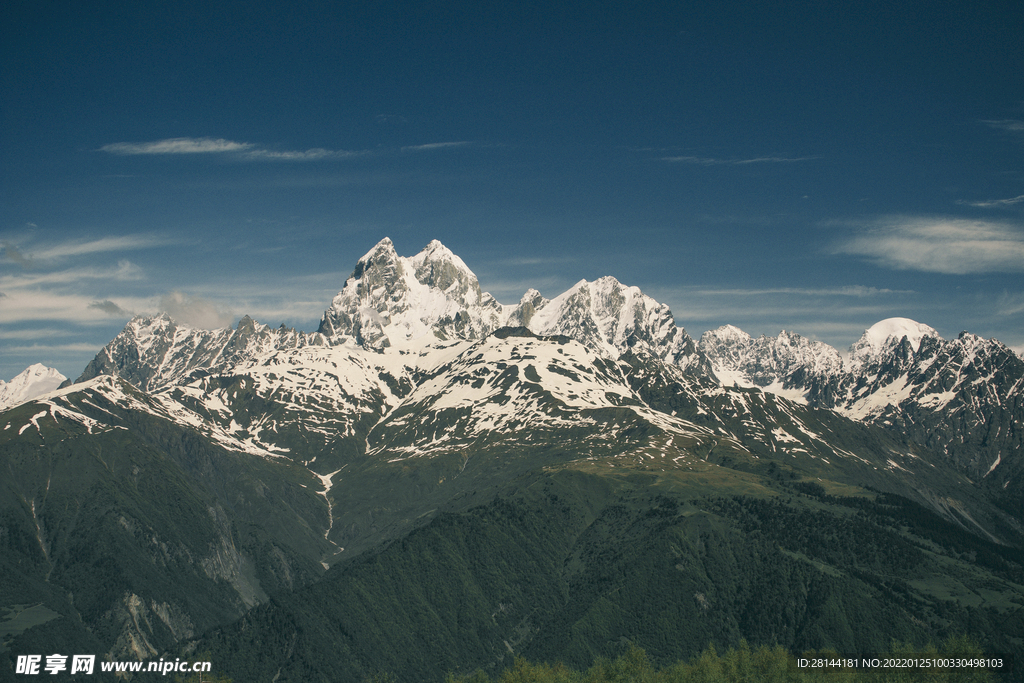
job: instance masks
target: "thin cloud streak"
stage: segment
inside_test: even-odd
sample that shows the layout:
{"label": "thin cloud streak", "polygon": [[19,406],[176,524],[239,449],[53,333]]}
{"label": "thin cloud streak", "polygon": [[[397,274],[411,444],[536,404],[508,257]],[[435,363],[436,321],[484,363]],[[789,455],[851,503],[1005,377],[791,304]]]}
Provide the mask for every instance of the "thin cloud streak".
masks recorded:
{"label": "thin cloud streak", "polygon": [[1024,271],[1024,227],[1010,223],[943,218],[895,216],[880,219],[863,227],[860,233],[836,247],[833,253],[864,257],[880,266],[901,270],[914,270],[956,275],[976,273],[1015,272]]}
{"label": "thin cloud streak", "polygon": [[723,296],[755,296],[783,294],[788,295],[811,296],[840,296],[863,297],[895,294],[899,295],[914,294],[913,290],[901,290],[881,289],[873,287],[859,286],[850,286],[837,288],[778,288],[756,289],[709,289],[695,290],[694,293],[700,295]]}
{"label": "thin cloud streak", "polygon": [[430,143],[418,145],[401,147],[401,151],[425,151],[464,146],[468,145],[473,143],[466,141],[454,141],[452,142],[446,142]]}
{"label": "thin cloud streak", "polygon": [[69,343],[71,344],[48,345],[38,344],[8,347],[5,349],[5,353],[12,354],[22,354],[61,353],[79,353],[84,352],[93,353],[97,353],[102,349],[103,345],[99,345],[87,343]]}
{"label": "thin cloud streak", "polygon": [[[106,310],[92,306],[98,299],[90,296],[39,290],[8,292],[0,311],[0,324],[8,325],[36,321],[58,321],[64,323],[88,324],[110,319]],[[123,299],[117,306],[124,311],[132,310],[133,306],[126,304]]]}
{"label": "thin cloud streak", "polygon": [[983,120],[982,123],[996,129],[1008,132],[1019,133],[1024,132],[1024,121],[1021,120],[1005,119],[1003,120]]}
{"label": "thin cloud streak", "polygon": [[817,156],[797,157],[793,158],[783,157],[759,157],[744,159],[723,159],[692,156],[673,156],[669,157],[661,157],[662,161],[674,163],[683,163],[708,166],[719,165],[744,165],[766,163],[791,163],[816,160],[821,158]]}
{"label": "thin cloud streak", "polygon": [[303,151],[275,151],[263,149],[255,149],[244,154],[245,158],[257,160],[284,161],[311,161],[353,157],[366,153],[341,150],[329,150],[321,148],[315,148]]}
{"label": "thin cloud streak", "polygon": [[991,208],[1015,205],[1024,202],[1024,195],[1020,195],[1016,197],[1007,199],[990,200],[974,202],[970,202],[962,200],[957,201],[957,204],[972,206],[982,208]]}
{"label": "thin cloud streak", "polygon": [[29,340],[29,339],[50,338],[58,336],[72,336],[68,330],[64,330],[53,328],[49,328],[41,329],[35,328],[33,329],[26,329],[9,331],[9,330],[0,331],[0,339]]}
{"label": "thin cloud streak", "polygon": [[1003,292],[997,300],[996,313],[1002,316],[1015,316],[1024,313],[1024,293],[1015,293]]}
{"label": "thin cloud streak", "polygon": [[[219,138],[176,138],[140,143],[120,142],[103,145],[98,151],[121,156],[186,155],[223,155],[243,160],[296,162],[341,159],[378,154],[382,151],[358,150],[335,150],[323,148],[312,148],[305,150],[276,150],[253,143],[235,141]],[[430,151],[472,145],[471,141],[447,141],[400,147],[402,152]]]}
{"label": "thin cloud streak", "polygon": [[66,285],[90,280],[137,281],[145,279],[145,275],[141,268],[129,261],[124,260],[119,262],[116,268],[103,269],[91,268],[77,268],[37,274],[36,273],[4,276],[0,278],[0,287],[7,289],[20,289],[36,287],[43,285]]}
{"label": "thin cloud streak", "polygon": [[119,251],[137,250],[176,244],[176,240],[154,235],[137,234],[83,241],[70,241],[43,248],[29,254],[30,260],[48,260],[79,256],[90,254]]}
{"label": "thin cloud streak", "polygon": [[[237,160],[260,161],[300,162],[344,159],[356,157],[396,153],[396,148],[380,150],[335,150],[323,148],[313,148],[305,150],[276,150],[252,143],[235,141],[219,138],[204,137],[200,138],[176,138],[140,143],[120,142],[103,145],[98,151],[121,156],[202,155],[223,155]],[[399,152],[426,152],[472,145],[472,141],[445,141],[398,147]]]}
{"label": "thin cloud streak", "polygon": [[256,146],[251,143],[244,143],[227,140],[204,137],[205,138],[173,138],[156,141],[140,143],[121,142],[104,145],[99,150],[113,154],[125,156],[148,155],[215,154],[230,152],[240,152],[250,150]]}

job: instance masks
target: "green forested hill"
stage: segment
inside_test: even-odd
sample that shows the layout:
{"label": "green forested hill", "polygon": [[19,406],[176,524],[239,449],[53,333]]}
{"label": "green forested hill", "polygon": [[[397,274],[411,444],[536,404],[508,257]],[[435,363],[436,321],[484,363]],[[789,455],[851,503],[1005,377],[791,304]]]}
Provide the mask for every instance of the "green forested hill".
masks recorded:
{"label": "green forested hill", "polygon": [[[66,651],[125,659],[148,658],[211,627],[235,619],[269,595],[311,582],[323,572],[318,560],[331,549],[319,530],[310,528],[304,518],[322,515],[322,497],[304,487],[315,482],[306,470],[224,451],[187,429],[145,413],[126,409],[95,394],[78,398],[94,410],[118,414],[125,428],[67,419],[57,410],[40,410],[39,404],[26,404],[3,414],[8,425],[27,422],[26,428],[0,430],[0,574],[0,624],[4,630],[0,659],[0,681],[13,674],[15,654],[49,654]],[[48,616],[27,621],[24,614]]]}
{"label": "green forested hill", "polygon": [[490,502],[466,511],[442,513],[407,536],[331,572],[317,584],[257,608],[234,625],[211,633],[200,642],[236,681],[358,681],[385,671],[404,681],[440,681],[447,672],[499,672],[520,655],[531,661],[559,661],[583,670],[598,657],[616,656],[628,642],[641,646],[658,666],[692,657],[712,643],[723,650],[745,639],[753,646],[780,645],[793,651],[828,648],[847,654],[886,652],[893,639],[922,646],[957,633],[970,633],[986,652],[1014,652],[1024,647],[1024,591],[1021,552],[956,532],[954,526],[904,498],[867,492],[852,498],[829,497],[820,486],[778,485],[766,495],[724,495],[722,486],[701,496],[640,473],[612,477],[565,468],[524,476]]}

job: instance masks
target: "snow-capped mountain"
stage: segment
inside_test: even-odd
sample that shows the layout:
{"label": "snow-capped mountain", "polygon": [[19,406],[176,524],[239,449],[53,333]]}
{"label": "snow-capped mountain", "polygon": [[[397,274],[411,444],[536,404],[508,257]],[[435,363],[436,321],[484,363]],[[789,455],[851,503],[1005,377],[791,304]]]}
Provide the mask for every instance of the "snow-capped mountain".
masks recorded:
{"label": "snow-capped mountain", "polygon": [[591,283],[583,280],[552,300],[545,299],[534,289],[528,291],[506,324],[518,323],[541,335],[564,335],[576,340],[600,354],[613,359],[628,350],[649,353],[667,362],[706,373],[711,368],[684,329],[676,326],[673,315],[668,307],[643,294],[638,288],[623,285],[614,278],[607,275]]}
{"label": "snow-capped mountain", "polygon": [[798,401],[832,407],[841,402],[837,396],[809,394],[832,385],[847,385],[850,377],[867,376],[877,372],[881,365],[890,365],[893,355],[901,352],[903,339],[915,353],[925,337],[940,337],[933,328],[905,318],[891,318],[879,322],[867,329],[859,340],[851,346],[845,363],[839,351],[824,343],[808,339],[784,330],[774,337],[763,335],[756,340],[740,329],[730,325],[703,333],[698,346],[710,359],[715,373],[723,383],[735,383],[740,386],[755,387]]}
{"label": "snow-capped mountain", "polygon": [[184,382],[194,371],[203,374],[215,371],[224,372],[235,364],[242,363],[272,351],[327,344],[321,335],[298,332],[283,326],[274,329],[256,322],[247,316],[242,318],[235,329],[204,330],[188,327],[162,313],[154,316],[136,316],[126,326],[87,366],[75,382],[81,382],[103,375],[119,376],[145,391],[154,391]]}
{"label": "snow-capped mountain", "polygon": [[[997,342],[968,336],[945,342],[933,328],[905,318],[886,319],[870,327],[850,349],[846,362],[835,348],[792,332],[755,339],[732,325],[703,333],[698,344],[678,325],[668,307],[611,277],[582,281],[550,300],[531,288],[517,304],[503,305],[481,289],[478,279],[462,260],[435,239],[413,257],[400,257],[387,237],[365,254],[323,315],[316,334],[270,328],[245,317],[234,330],[194,330],[163,316],[135,318],[90,364],[78,381],[106,374],[116,374],[148,392],[176,387],[175,396],[197,414],[188,420],[229,430],[247,424],[206,394],[227,375],[248,375],[260,392],[278,390],[292,396],[291,408],[277,415],[276,430],[302,427],[324,439],[331,430],[315,427],[312,405],[339,416],[361,410],[382,418],[436,365],[460,353],[464,342],[479,341],[503,326],[523,327],[540,336],[565,335],[604,359],[616,359],[626,352],[646,354],[692,374],[716,378],[721,386],[759,389],[796,402],[827,409],[905,434],[909,420],[918,439],[943,452],[977,478],[996,474],[1002,463],[1021,460],[1019,428],[1021,359]],[[273,428],[250,415],[262,435],[247,432],[251,448],[274,449]],[[325,383],[316,379],[324,362],[340,380]],[[354,438],[352,419],[340,416],[336,428]],[[1013,466],[992,477],[1005,483]],[[328,384],[338,388],[324,395]]]}
{"label": "snow-capped mountain", "polygon": [[943,340],[936,335],[924,336],[916,347],[907,335],[898,341],[892,336],[883,348],[862,365],[859,373],[852,373],[836,410],[855,419],[884,427],[945,454],[972,478],[990,480],[997,486],[1019,485],[1024,465],[1024,362],[1002,343],[965,332],[952,340]]}
{"label": "snow-capped mountain", "polygon": [[[492,335],[462,348],[457,357],[432,369],[387,417],[375,426],[368,437],[369,454],[383,454],[396,460],[427,455],[433,452],[463,451],[490,442],[506,444],[544,443],[546,448],[559,447],[578,456],[585,443],[594,442],[597,451],[623,447],[621,423],[635,426],[640,423],[685,439],[708,437],[712,432],[680,418],[649,408],[638,396],[625,375],[628,368],[599,355],[581,343],[566,336],[542,337],[522,328],[501,328]],[[610,427],[606,416],[617,411],[623,415]],[[593,418],[590,413],[602,413],[602,419]]]}
{"label": "snow-capped mountain", "polygon": [[859,421],[881,426],[944,453],[974,478],[990,478],[1001,486],[1024,473],[1024,435],[1019,427],[1024,421],[1024,363],[1014,352],[995,340],[986,340],[965,332],[953,340],[943,340],[932,327],[904,318],[891,318],[872,325],[850,349],[847,363],[836,350],[820,342],[813,342],[787,332],[755,340],[731,325],[701,336],[700,348],[709,357],[716,375],[726,384],[760,388],[795,401],[829,409]]}
{"label": "snow-capped mountain", "polygon": [[843,363],[839,353],[829,345],[802,337],[798,334],[782,331],[777,337],[761,336],[756,340],[738,328],[728,325],[702,334],[699,349],[708,356],[715,374],[724,385],[758,388],[800,402],[812,402],[807,393],[843,372]]}
{"label": "snow-capped mountain", "polygon": [[891,354],[896,345],[902,346],[904,338],[915,353],[919,348],[923,339],[927,337],[941,338],[937,331],[928,326],[906,318],[890,318],[878,322],[866,330],[858,341],[849,348],[850,365],[848,370],[854,374],[870,374],[877,365],[885,362],[887,354]]}
{"label": "snow-capped mountain", "polygon": [[604,277],[592,283],[582,280],[555,299],[547,300],[535,289],[528,290],[517,305],[503,305],[481,289],[478,280],[461,260],[435,239],[414,257],[399,257],[390,239],[385,238],[359,260],[353,273],[321,319],[319,330],[332,344],[352,341],[362,347],[380,350],[399,342],[410,342],[429,336],[445,339],[478,339],[503,326],[522,326],[539,335],[566,335],[607,357],[615,357],[631,348],[642,348],[667,361],[686,366],[702,364],[703,360],[684,329],[677,327],[668,307],[643,294],[638,288],[624,286],[612,277]]}
{"label": "snow-capped mountain", "polygon": [[[1024,473],[1021,445],[1024,361],[997,342],[966,334],[947,342],[926,326],[904,319],[885,320],[869,328],[845,361],[834,348],[791,332],[755,339],[731,325],[704,334],[697,345],[666,306],[611,277],[581,282],[549,300],[531,288],[517,304],[498,304],[461,260],[436,240],[413,257],[400,257],[386,238],[361,258],[313,333],[269,327],[244,316],[234,329],[198,330],[163,315],[134,318],[90,363],[76,382],[5,411],[0,419],[0,463],[15,475],[0,482],[4,516],[18,529],[18,570],[44,588],[54,576],[68,596],[99,595],[109,581],[118,586],[82,612],[82,624],[105,635],[104,652],[149,657],[286,590],[317,581],[323,571],[408,534],[432,518],[528,490],[584,521],[607,503],[625,515],[618,487],[626,483],[646,495],[682,496],[693,508],[680,518],[706,523],[708,496],[744,496],[777,501],[810,491],[816,506],[837,504],[821,496],[896,496],[989,543],[1016,544],[1024,535],[1012,494]],[[152,577],[137,583],[97,560],[90,574],[73,558],[99,547]],[[645,514],[675,524],[675,504]],[[193,604],[181,598],[184,584],[204,597]],[[82,535],[77,525],[91,530],[82,548],[68,546]],[[548,495],[549,476],[558,479],[561,493]],[[799,500],[792,510],[811,515]]]}
{"label": "snow-capped mountain", "polygon": [[380,350],[400,341],[412,341],[431,334],[444,338],[477,339],[501,326],[509,312],[489,294],[481,291],[477,278],[458,257],[436,240],[432,241],[418,254],[410,258],[398,256],[390,239],[385,238],[359,260],[353,273],[322,317],[319,331],[334,344],[350,340],[366,348]]}
{"label": "snow-capped mountain", "polygon": [[30,366],[16,376],[9,382],[0,381],[0,411],[9,408],[56,389],[67,379],[57,370],[38,363]]}

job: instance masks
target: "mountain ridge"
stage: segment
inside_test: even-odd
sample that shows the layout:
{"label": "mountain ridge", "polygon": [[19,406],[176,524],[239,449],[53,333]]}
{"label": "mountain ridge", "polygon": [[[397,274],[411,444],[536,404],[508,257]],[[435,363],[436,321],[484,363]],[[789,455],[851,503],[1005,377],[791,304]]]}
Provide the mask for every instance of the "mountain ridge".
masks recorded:
{"label": "mountain ridge", "polygon": [[[913,422],[917,438],[937,447],[973,477],[1006,483],[1024,475],[1024,436],[1017,426],[1024,418],[1024,360],[1002,344],[964,333],[955,340],[943,340],[933,328],[906,318],[888,318],[870,326],[848,351],[848,360],[834,347],[785,330],[775,337],[763,335],[756,340],[731,324],[705,333],[696,342],[674,319],[669,307],[608,275],[592,282],[582,280],[551,300],[530,288],[517,304],[505,305],[481,290],[478,279],[460,258],[435,239],[413,257],[399,257],[391,240],[385,237],[361,258],[340,292],[326,309],[317,332],[306,333],[284,328],[272,329],[245,316],[234,329],[207,331],[188,328],[163,315],[135,318],[88,366],[77,382],[105,373],[124,377],[146,390],[179,384],[193,373],[223,372],[271,354],[305,346],[350,347],[381,353],[415,354],[438,343],[478,340],[505,326],[523,326],[535,334],[568,336],[608,359],[630,351],[645,352],[686,371],[711,377],[721,385],[753,388],[898,431]],[[978,423],[995,420],[995,415],[1009,413],[994,439],[953,439],[950,414],[958,406]],[[393,382],[411,381],[418,370],[386,361]],[[998,391],[979,396],[971,394],[983,377],[1003,377]]]}
{"label": "mountain ridge", "polygon": [[[105,652],[141,657],[197,641],[199,630],[235,621],[265,629],[283,657],[300,636],[275,632],[283,609],[310,612],[305,600],[330,603],[318,582],[358,575],[379,559],[430,574],[430,561],[402,554],[426,534],[439,539],[491,538],[478,513],[492,509],[526,555],[538,521],[554,510],[579,526],[538,580],[554,588],[563,580],[581,591],[572,610],[592,615],[565,652],[605,652],[600,595],[607,578],[590,553],[627,557],[613,535],[641,528],[672,561],[654,574],[681,571],[702,596],[717,580],[700,569],[704,540],[683,552],[692,539],[720,539],[737,554],[753,523],[726,500],[735,497],[771,525],[819,509],[837,530],[855,509],[865,530],[939,553],[925,535],[902,540],[900,523],[889,522],[893,506],[970,538],[956,547],[1007,548],[981,570],[965,563],[966,551],[942,550],[943,559],[922,560],[910,603],[886,586],[901,559],[890,552],[882,566],[834,550],[821,554],[781,532],[749,561],[760,567],[783,565],[802,579],[772,600],[828,588],[839,575],[847,599],[889,611],[888,624],[906,624],[906,609],[929,634],[960,618],[937,608],[951,589],[928,578],[944,562],[954,562],[967,585],[999,585],[997,606],[1012,610],[1015,549],[1024,544],[1024,521],[1014,506],[1019,492],[1020,360],[996,342],[967,334],[947,342],[910,320],[870,328],[856,375],[831,347],[791,332],[755,339],[735,327],[721,328],[695,342],[674,320],[668,307],[611,277],[579,282],[551,300],[530,289],[515,306],[497,304],[460,259],[435,240],[414,257],[403,257],[384,239],[363,257],[325,312],[318,332],[306,333],[242,318],[234,328],[198,331],[163,315],[133,318],[72,383],[5,412],[0,416],[0,456],[17,476],[0,486],[0,525],[20,540],[8,548],[25,585],[41,596],[52,573],[74,595],[112,583],[78,618],[64,599],[46,604],[105,638]],[[474,656],[499,661],[509,649],[543,648],[533,636],[574,616],[552,612],[533,623],[518,588],[499,582],[472,619],[499,626]],[[196,565],[176,578],[162,569],[144,586],[126,574],[86,571],[73,562],[77,512],[95,506],[95,543],[140,565],[174,569],[162,544]],[[807,606],[816,629],[787,625],[798,643],[817,643],[832,627],[826,612]],[[138,493],[157,490],[161,476],[184,502],[180,519]],[[709,605],[687,595],[673,609],[699,618]],[[739,615],[725,616],[708,633],[741,634]],[[217,609],[205,611],[182,597],[190,583]],[[752,606],[772,586],[741,582]],[[246,636],[226,630],[225,658]],[[359,658],[381,645],[366,635]],[[623,496],[641,501],[623,518]],[[328,643],[345,637],[320,624]],[[659,536],[666,523],[676,529],[673,541]],[[418,605],[433,592],[413,586]],[[731,579],[714,590],[726,596]]]}

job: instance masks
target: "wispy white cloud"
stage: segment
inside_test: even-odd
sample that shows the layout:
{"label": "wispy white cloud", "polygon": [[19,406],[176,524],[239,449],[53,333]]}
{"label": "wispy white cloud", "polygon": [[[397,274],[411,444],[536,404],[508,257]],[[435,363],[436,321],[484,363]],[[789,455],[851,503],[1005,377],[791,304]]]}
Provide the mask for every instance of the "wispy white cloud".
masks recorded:
{"label": "wispy white cloud", "polygon": [[[108,319],[111,314],[106,310],[92,306],[98,299],[87,295],[66,292],[56,289],[25,289],[14,291],[7,291],[0,309],[0,324],[10,325],[28,322],[49,321],[58,321],[62,323],[89,324]],[[134,307],[119,297],[120,303],[116,305],[123,311],[132,311]]]}
{"label": "wispy white cloud", "polygon": [[3,255],[5,260],[22,265],[30,265],[30,259],[23,254],[15,245],[8,241],[2,241],[0,245],[3,249]]}
{"label": "wispy white cloud", "polygon": [[47,339],[60,336],[70,336],[70,331],[54,328],[26,328],[28,329],[10,330],[0,330],[0,339],[27,340],[46,338]]}
{"label": "wispy white cloud", "polygon": [[972,202],[961,200],[957,201],[957,204],[965,205],[983,208],[995,208],[1015,205],[1024,202],[1024,195],[1020,195],[1016,197],[1005,199],[988,200]]}
{"label": "wispy white cloud", "polygon": [[817,156],[795,157],[780,157],[774,156],[749,158],[743,159],[726,159],[692,156],[671,156],[667,157],[661,157],[661,161],[709,166],[718,165],[743,165],[769,163],[791,163],[816,160],[821,158]]}
{"label": "wispy white cloud", "polygon": [[833,296],[864,297],[895,294],[912,294],[913,290],[895,290],[862,286],[858,285],[834,288],[776,288],[754,289],[707,289],[695,290],[695,294],[707,296],[737,296],[741,297],[771,295]]}
{"label": "wispy white cloud", "polygon": [[469,141],[454,141],[450,142],[440,142],[409,146],[403,146],[401,151],[428,151],[440,149],[464,146],[471,144]]}
{"label": "wispy white cloud", "polygon": [[121,260],[116,267],[108,268],[81,267],[45,272],[32,271],[15,274],[0,276],[0,287],[21,289],[49,285],[67,285],[92,280],[121,281],[119,282],[143,280],[145,276],[141,268],[127,260]]}
{"label": "wispy white cloud", "polygon": [[1024,120],[1004,119],[1002,120],[985,120],[981,122],[996,129],[1014,133],[1020,133],[1024,132]]}
{"label": "wispy white cloud", "polygon": [[121,142],[108,144],[100,147],[100,151],[121,155],[209,154],[213,153],[240,152],[253,149],[256,145],[217,138],[188,138],[182,137],[139,143]]}
{"label": "wispy white cloud", "polygon": [[71,240],[48,245],[29,251],[27,258],[32,261],[57,259],[110,252],[138,250],[175,244],[176,240],[156,235],[140,234],[135,234],[87,240]]}
{"label": "wispy white cloud", "polygon": [[1006,222],[976,221],[959,219],[903,216],[883,218],[861,227],[856,235],[837,246],[834,253],[862,256],[882,266],[903,270],[915,270],[959,275],[973,273],[1024,271],[1024,227]]}
{"label": "wispy white cloud", "polygon": [[[395,153],[396,148],[377,150],[335,150],[317,147],[304,150],[280,150],[253,143],[206,137],[198,138],[181,137],[147,142],[120,142],[104,145],[97,150],[121,156],[160,155],[223,155],[237,160],[298,162],[348,158],[369,155]],[[431,151],[472,145],[471,141],[444,141],[397,148],[401,152]]]}
{"label": "wispy white cloud", "polygon": [[1019,315],[1024,312],[1024,292],[1020,292],[1012,293],[1005,291],[998,297],[996,304],[996,314],[1003,316],[1012,316]]}
{"label": "wispy white cloud", "polygon": [[305,150],[276,150],[253,143],[235,141],[218,138],[173,138],[155,141],[138,143],[124,142],[111,143],[100,147],[99,151],[122,156],[151,155],[185,155],[208,154],[227,155],[237,159],[276,161],[311,161],[344,158],[366,154],[367,152],[313,148]]}
{"label": "wispy white cloud", "polygon": [[[113,264],[106,255],[173,243],[165,238],[152,235],[129,235],[92,239],[19,245],[19,258],[9,259],[17,264],[14,268],[7,264],[0,273],[0,289],[3,293],[3,304],[0,308],[0,324],[15,325],[36,321],[50,321],[73,325],[107,324],[114,319],[129,317],[141,301],[125,296],[139,283],[147,280],[146,272],[130,260],[122,259]],[[16,251],[12,247],[4,252]]]}
{"label": "wispy white cloud", "polygon": [[234,315],[220,307],[216,302],[177,291],[173,291],[161,297],[158,304],[160,311],[167,313],[170,317],[177,321],[193,327],[204,329],[218,329],[231,326],[235,320]]}
{"label": "wispy white cloud", "polygon": [[247,158],[256,160],[303,161],[311,161],[335,158],[344,158],[358,156],[365,153],[341,150],[331,150],[320,148],[314,148],[303,151],[291,150],[287,151],[276,151],[264,149],[254,149],[243,154]]}
{"label": "wispy white cloud", "polygon": [[15,346],[5,348],[5,353],[10,354],[26,354],[41,355],[45,353],[97,353],[101,350],[102,345],[87,343],[69,343],[67,344],[38,344]]}

